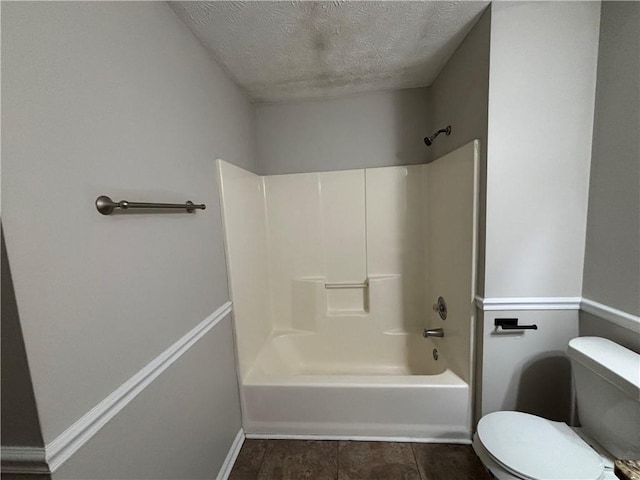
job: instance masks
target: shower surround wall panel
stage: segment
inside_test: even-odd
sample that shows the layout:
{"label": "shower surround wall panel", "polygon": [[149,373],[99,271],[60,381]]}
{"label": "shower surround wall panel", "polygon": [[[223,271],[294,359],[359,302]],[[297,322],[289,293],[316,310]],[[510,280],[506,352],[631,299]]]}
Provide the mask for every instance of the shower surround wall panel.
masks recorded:
{"label": "shower surround wall panel", "polygon": [[242,376],[254,361],[262,345],[268,337],[272,327],[270,322],[271,312],[268,285],[269,278],[268,274],[266,228],[263,206],[263,191],[261,178],[257,175],[228,163],[218,160],[218,167],[224,226],[226,240],[225,245],[231,299],[234,304],[234,321],[239,369]]}
{"label": "shower surround wall panel", "polygon": [[[476,140],[428,165],[427,186],[428,211],[426,232],[427,254],[427,290],[430,294],[429,300],[442,295],[447,301],[448,317],[444,322],[434,310],[430,310],[430,328],[444,328],[446,333],[444,340],[446,353],[450,368],[467,382],[471,381],[472,331],[475,326],[476,309],[474,303],[476,284],[478,204],[472,200],[479,198],[479,164],[477,160],[470,166],[469,158],[480,159],[480,142]],[[473,328],[469,329],[469,320]]]}
{"label": "shower surround wall panel", "polygon": [[322,241],[324,264],[323,272],[327,283],[362,283],[366,278],[366,250],[365,211],[365,182],[363,169],[340,172],[326,172],[319,174],[321,209]]}
{"label": "shower surround wall panel", "polygon": [[313,327],[313,316],[305,311],[314,298],[313,279],[320,276],[323,268],[322,235],[322,224],[317,220],[321,217],[320,204],[320,184],[317,175],[288,175],[263,177],[264,187],[267,192],[266,205],[269,227],[267,235],[269,247],[269,272],[272,278],[269,283],[273,309],[272,327],[276,330],[298,329],[310,331]]}
{"label": "shower surround wall panel", "polygon": [[[234,303],[245,429],[248,435],[282,435],[414,438],[426,441],[470,441],[470,401],[471,337],[474,326],[473,311],[477,201],[478,142],[472,142],[431,164],[259,177],[219,160],[232,296]],[[440,295],[447,297],[449,316],[445,322],[430,308]],[[422,328],[445,328],[445,338],[423,339]]]}
{"label": "shower surround wall panel", "polygon": [[426,244],[425,226],[428,203],[426,188],[426,165],[376,168],[366,170],[366,185],[368,193],[366,203],[367,247],[368,270],[370,282],[384,290],[388,299],[387,310],[383,316],[387,333],[402,333],[420,334],[425,324],[427,293],[425,286],[426,264],[425,248]]}
{"label": "shower surround wall panel", "polygon": [[[365,198],[364,170],[268,176],[263,179],[266,193],[266,211],[269,241],[272,303],[274,307],[274,325],[276,329],[308,329],[309,315],[313,316],[314,310],[304,312],[305,306],[301,299],[313,294],[315,280],[330,283],[363,283],[366,279]],[[330,310],[363,311],[362,289],[338,289],[327,291]]]}

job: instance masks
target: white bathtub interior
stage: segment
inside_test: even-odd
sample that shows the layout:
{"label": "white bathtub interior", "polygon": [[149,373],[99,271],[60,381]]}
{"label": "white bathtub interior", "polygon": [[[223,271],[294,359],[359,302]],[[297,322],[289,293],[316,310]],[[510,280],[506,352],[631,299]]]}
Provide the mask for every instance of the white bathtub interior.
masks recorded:
{"label": "white bathtub interior", "polygon": [[[252,436],[404,437],[427,441],[470,441],[470,394],[474,313],[478,163],[478,141],[474,141],[427,165],[267,176],[259,176],[222,161],[218,162],[226,240],[227,258],[233,306],[245,433]],[[431,307],[439,295],[447,298],[448,316],[444,322]],[[445,338],[422,338],[423,328],[444,328]]]}

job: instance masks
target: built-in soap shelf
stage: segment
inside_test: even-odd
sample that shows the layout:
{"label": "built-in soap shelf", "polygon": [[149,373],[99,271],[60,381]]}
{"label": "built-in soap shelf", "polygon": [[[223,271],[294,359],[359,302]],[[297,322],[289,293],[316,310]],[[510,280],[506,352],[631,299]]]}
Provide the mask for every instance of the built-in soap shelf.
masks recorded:
{"label": "built-in soap shelf", "polygon": [[326,314],[330,316],[351,315],[361,315],[369,313],[369,280],[367,279],[363,282],[325,282]]}

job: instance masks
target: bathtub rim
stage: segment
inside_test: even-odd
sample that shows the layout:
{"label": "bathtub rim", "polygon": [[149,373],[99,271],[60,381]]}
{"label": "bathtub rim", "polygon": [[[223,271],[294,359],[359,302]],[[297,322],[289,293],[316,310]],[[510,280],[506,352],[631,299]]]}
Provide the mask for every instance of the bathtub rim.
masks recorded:
{"label": "bathtub rim", "polygon": [[[468,385],[458,374],[452,371],[446,357],[440,353],[440,359],[428,360],[428,366],[432,367],[439,366],[435,373],[372,373],[360,372],[356,369],[347,373],[313,373],[305,372],[304,356],[297,352],[290,370],[282,365],[274,371],[267,372],[262,366],[263,364],[270,365],[270,357],[280,360],[281,342],[289,342],[294,349],[299,349],[294,340],[303,337],[311,337],[317,335],[317,332],[293,329],[272,331],[260,348],[257,356],[251,364],[245,374],[239,378],[241,384],[266,384],[260,379],[268,377],[275,381],[281,381],[283,385],[291,385],[290,377],[294,377],[306,382],[316,384],[324,378],[327,384],[336,383],[345,383],[328,381],[329,378],[338,377],[342,378],[351,377],[355,384],[367,383],[371,385],[380,385],[384,383],[381,379],[389,379],[423,377],[434,378],[445,375],[442,379],[447,378],[447,372],[451,372],[455,378],[449,383],[437,381],[437,385],[448,385],[461,383]],[[419,342],[428,342],[427,350],[439,348],[439,343],[432,338],[424,338],[417,332],[406,331],[398,332],[384,331],[383,336],[395,341],[412,337],[419,338]],[[414,385],[421,383],[416,381],[406,382],[390,381],[389,384],[396,385],[403,383]],[[371,380],[378,379],[374,382],[362,382],[361,377]],[[254,383],[255,379],[259,379]]]}
{"label": "bathtub rim", "polygon": [[345,375],[339,374],[287,374],[269,375],[253,367],[241,382],[242,386],[309,386],[327,388],[342,388],[346,387],[359,388],[383,387],[394,388],[470,388],[470,385],[449,368],[439,374],[425,375],[374,375],[352,374]]}

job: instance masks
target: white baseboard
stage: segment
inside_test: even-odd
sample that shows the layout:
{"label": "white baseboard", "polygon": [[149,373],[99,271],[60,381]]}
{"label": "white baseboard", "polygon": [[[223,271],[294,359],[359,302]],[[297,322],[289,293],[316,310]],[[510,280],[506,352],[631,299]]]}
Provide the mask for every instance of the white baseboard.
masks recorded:
{"label": "white baseboard", "polygon": [[245,439],[244,429],[243,431],[242,427],[238,432],[229,450],[221,468],[215,480],[227,480],[232,470],[236,460],[239,454]]}
{"label": "white baseboard", "polygon": [[54,472],[68,459],[153,381],[187,351],[194,344],[231,312],[232,308],[231,302],[227,302],[219,308],[124,383],[51,442],[45,446],[46,458],[50,471]]}
{"label": "white baseboard", "polygon": [[476,305],[483,311],[516,311],[539,310],[579,310],[581,303],[581,297],[524,297],[484,298],[476,295],[475,300]]}
{"label": "white baseboard", "polygon": [[453,438],[434,438],[412,437],[371,436],[333,435],[313,435],[291,434],[272,434],[250,433],[245,433],[246,439],[275,439],[298,440],[321,440],[354,441],[369,441],[410,443],[433,443],[462,444],[467,445],[471,444],[471,440],[467,439]]}
{"label": "white baseboard", "polygon": [[27,447],[1,446],[1,469],[2,473],[23,474],[46,474],[50,473],[46,460],[45,449],[41,447]]}
{"label": "white baseboard", "polygon": [[640,317],[614,308],[586,298],[582,298],[581,305],[581,309],[586,312],[609,321],[617,325],[640,334]]}

